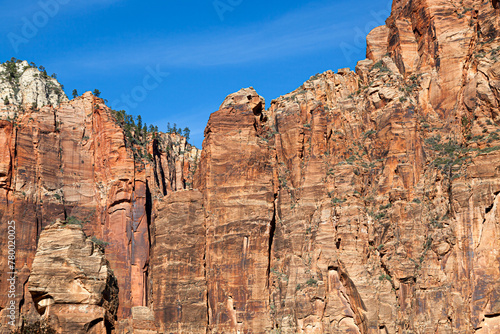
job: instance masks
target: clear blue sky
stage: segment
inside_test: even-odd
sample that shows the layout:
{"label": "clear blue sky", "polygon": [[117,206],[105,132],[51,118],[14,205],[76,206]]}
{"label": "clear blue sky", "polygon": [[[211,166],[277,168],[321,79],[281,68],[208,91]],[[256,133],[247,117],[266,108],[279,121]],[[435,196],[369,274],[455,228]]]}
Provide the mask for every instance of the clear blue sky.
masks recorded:
{"label": "clear blue sky", "polygon": [[371,29],[383,23],[390,13],[391,0],[326,1],[260,0],[164,0],[160,1],[120,0],[23,0],[11,1],[1,0],[0,22],[0,58],[2,62],[14,57],[44,65],[49,73],[56,73],[68,96],[75,88],[80,93],[98,88],[113,108],[126,110],[133,115],[141,114],[145,122],[158,125],[164,131],[168,123],[191,127],[191,142],[201,148],[203,132],[210,114],[216,111],[227,95],[245,87],[253,86],[265,99],[268,107],[271,100],[293,90],[316,73],[347,67],[354,68],[357,61],[365,58],[365,36]]}

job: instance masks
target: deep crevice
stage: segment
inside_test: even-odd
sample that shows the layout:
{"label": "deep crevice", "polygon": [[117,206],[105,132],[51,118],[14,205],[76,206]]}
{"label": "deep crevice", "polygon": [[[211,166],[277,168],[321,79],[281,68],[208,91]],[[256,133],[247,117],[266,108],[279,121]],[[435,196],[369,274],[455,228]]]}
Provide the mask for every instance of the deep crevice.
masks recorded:
{"label": "deep crevice", "polygon": [[85,331],[88,332],[95,326],[99,323],[105,320],[102,318],[97,318],[92,321],[84,326]]}
{"label": "deep crevice", "polygon": [[268,245],[268,258],[267,277],[267,286],[270,287],[270,277],[272,250],[273,243],[276,226],[276,202],[277,194],[274,195],[273,210],[273,215],[272,219],[270,223],[269,244]]}
{"label": "deep crevice", "polygon": [[485,214],[489,213],[492,209],[494,205],[494,201],[491,205],[485,208]]}
{"label": "deep crevice", "polygon": [[[149,249],[152,249],[151,233],[152,215],[152,197],[148,181],[146,181],[146,199],[145,208],[148,236]],[[143,268],[144,274],[144,280],[143,284],[144,290],[144,306],[148,306],[149,300],[149,289],[150,291],[149,282],[149,259]]]}
{"label": "deep crevice", "polygon": [[[155,178],[157,182],[158,185],[162,187],[162,192],[165,197],[167,194],[167,189],[165,181],[165,175],[161,161],[161,159],[159,159],[158,163],[154,165],[158,167],[160,172],[161,180],[159,178],[155,167]],[[158,141],[154,139],[153,144],[153,156],[156,157],[156,156],[161,157],[160,151],[158,145]]]}
{"label": "deep crevice", "polygon": [[151,233],[152,213],[152,205],[153,207],[152,199],[152,195],[150,190],[149,183],[150,182],[146,181],[146,196],[145,211],[147,220],[148,236],[149,245],[151,246]]}
{"label": "deep crevice", "polygon": [[493,318],[500,317],[500,313],[495,313],[491,314],[485,314],[485,318]]}

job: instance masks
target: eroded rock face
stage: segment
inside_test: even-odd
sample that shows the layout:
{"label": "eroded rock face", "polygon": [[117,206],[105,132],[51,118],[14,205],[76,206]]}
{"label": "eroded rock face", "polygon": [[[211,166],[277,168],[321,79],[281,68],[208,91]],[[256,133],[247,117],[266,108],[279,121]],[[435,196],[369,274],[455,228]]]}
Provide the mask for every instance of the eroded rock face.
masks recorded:
{"label": "eroded rock face", "polygon": [[[120,286],[117,329],[190,333],[497,333],[500,321],[500,244],[499,207],[500,181],[499,54],[500,42],[498,3],[464,0],[460,5],[442,0],[422,1],[396,0],[386,26],[375,29],[368,37],[367,59],[358,62],[355,72],[345,69],[317,74],[293,92],[272,101],[269,109],[252,87],[230,95],[208,121],[202,154],[177,135],[159,135],[146,147],[151,161],[138,161],[103,101],[88,94],[60,106],[22,113],[16,126],[6,119],[18,111],[6,105],[0,125],[3,146],[0,150],[0,225],[7,219],[36,223],[20,225],[19,283],[28,281],[40,228],[56,218],[72,215],[84,218],[95,212],[95,224],[85,224],[85,230],[111,243],[106,253]],[[23,312],[29,312],[30,299],[24,293],[19,299]]]}
{"label": "eroded rock face", "polygon": [[[210,314],[208,327],[211,331],[264,333],[273,330],[283,333],[493,333],[498,330],[499,238],[498,191],[499,132],[497,83],[498,11],[491,2],[464,1],[460,7],[445,1],[396,1],[386,27],[377,28],[368,38],[368,59],[358,63],[355,73],[345,69],[314,76],[297,90],[274,101],[262,117],[248,113],[261,101],[252,90],[244,90],[230,96],[211,118],[207,127],[200,167],[195,183],[202,193],[207,227],[207,283]],[[251,275],[265,267],[269,266],[265,283]]]}
{"label": "eroded rock face", "polygon": [[31,294],[37,310],[40,315],[50,321],[50,325],[60,333],[108,333],[115,325],[118,302],[118,288],[116,280],[100,247],[84,235],[80,225],[65,225],[58,222],[53,225],[47,226],[41,234],[28,283],[28,289]]}
{"label": "eroded rock face", "polygon": [[57,106],[62,102],[69,101],[61,85],[55,78],[48,76],[46,72],[42,72],[37,68],[31,65],[26,61],[12,61],[0,65],[0,104],[7,105],[12,105],[37,108],[48,105]]}
{"label": "eroded rock face", "polygon": [[152,241],[151,268],[151,279],[153,283],[151,301],[160,331],[167,333],[206,333],[208,322],[206,268],[205,264],[206,244],[206,231],[202,201],[202,194],[196,190],[171,193],[156,204],[154,226],[153,225],[154,237]]}
{"label": "eroded rock face", "polygon": [[268,264],[269,250],[274,222],[274,203],[272,155],[261,126],[268,120],[263,112],[264,100],[252,89],[244,89],[227,97],[220,110],[212,114],[207,125],[199,172],[199,188],[203,194],[203,202],[206,218],[206,259],[209,314],[209,332],[216,333],[231,331],[248,331],[263,332],[271,328],[271,320],[269,315]]}
{"label": "eroded rock face", "polygon": [[[87,93],[71,101],[62,103],[56,108],[50,106],[34,109],[11,105],[0,110],[0,171],[0,227],[6,230],[8,221],[16,221],[16,267],[18,271],[16,302],[20,313],[27,314],[35,312],[31,296],[26,287],[41,230],[58,219],[63,220],[70,218],[82,222],[86,233],[110,243],[107,258],[118,282],[120,298],[118,320],[130,318],[131,307],[148,305],[147,296],[153,287],[147,280],[150,245],[150,228],[153,202],[172,191],[191,188],[193,175],[199,160],[199,150],[186,143],[185,139],[175,134],[150,137],[139,156],[117,122],[111,110],[105,106],[103,100]],[[3,287],[6,283],[7,261],[6,249],[0,249],[0,281]],[[0,294],[0,309],[8,303],[6,294]],[[6,233],[2,238],[2,245],[7,239]],[[8,322],[2,317],[3,325]]]}

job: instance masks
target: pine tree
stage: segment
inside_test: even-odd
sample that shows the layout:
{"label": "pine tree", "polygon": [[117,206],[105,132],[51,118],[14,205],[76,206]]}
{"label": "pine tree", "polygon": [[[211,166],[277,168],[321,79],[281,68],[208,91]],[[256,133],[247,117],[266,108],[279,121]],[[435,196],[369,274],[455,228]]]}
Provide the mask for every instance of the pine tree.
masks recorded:
{"label": "pine tree", "polygon": [[98,89],[96,89],[93,91],[93,95],[97,97],[100,97],[101,93]]}
{"label": "pine tree", "polygon": [[142,118],[139,114],[137,117],[137,126],[138,130],[142,130]]}
{"label": "pine tree", "polygon": [[187,127],[185,127],[183,131],[185,133],[183,134],[186,139],[186,141],[189,141],[190,137],[190,129]]}
{"label": "pine tree", "polygon": [[78,96],[78,94],[77,89],[74,89],[72,92],[72,94],[73,98],[79,97]]}
{"label": "pine tree", "polygon": [[9,105],[10,103],[8,97],[5,97],[4,100],[4,105]]}

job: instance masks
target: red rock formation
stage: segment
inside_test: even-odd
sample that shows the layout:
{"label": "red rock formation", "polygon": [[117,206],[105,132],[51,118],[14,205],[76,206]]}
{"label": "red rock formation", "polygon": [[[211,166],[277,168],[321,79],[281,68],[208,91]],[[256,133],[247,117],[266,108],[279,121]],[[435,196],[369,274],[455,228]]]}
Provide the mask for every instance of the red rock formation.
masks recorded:
{"label": "red rock formation", "polygon": [[151,280],[153,283],[151,304],[154,305],[155,317],[158,321],[160,332],[195,333],[205,333],[208,322],[206,271],[205,264],[206,244],[205,240],[206,232],[201,192],[194,191],[182,191],[167,195],[163,200],[158,202],[155,212],[156,218],[153,226],[154,236],[152,242]]}
{"label": "red rock formation", "polygon": [[[299,89],[272,102],[270,110],[253,120],[246,99],[259,101],[255,94],[243,91],[231,96],[211,118],[208,126],[196,185],[202,192],[207,225],[207,284],[210,309],[209,329],[214,331],[267,333],[273,328],[284,333],[377,333],[428,332],[491,333],[498,331],[498,251],[498,219],[496,215],[498,142],[496,74],[497,21],[492,3],[463,2],[462,7],[448,2],[396,1],[386,28],[378,28],[368,36],[368,59],[357,64],[357,74],[343,69],[337,74],[328,72],[312,78]],[[262,267],[266,258],[267,247],[269,282],[263,286],[258,279],[246,285],[246,277]],[[241,248],[240,231],[246,231],[248,240],[257,240],[257,247],[250,252],[255,258],[247,265],[245,248]],[[273,210],[275,217],[267,230],[264,218],[261,229],[248,228],[257,215],[269,219]],[[269,315],[256,317],[255,305]],[[248,176],[260,185],[257,191]],[[258,136],[268,143],[260,146]]]}
{"label": "red rock formation", "polygon": [[101,240],[87,238],[78,224],[65,225],[58,221],[54,224],[46,227],[40,237],[28,284],[28,288],[33,298],[37,310],[58,333],[107,333],[114,327],[118,305],[118,289],[116,280],[102,251],[103,244]]}
{"label": "red rock formation", "polygon": [[230,331],[249,332],[263,332],[271,328],[271,318],[269,312],[268,284],[269,258],[274,226],[274,196],[272,156],[264,130],[267,117],[263,113],[265,102],[251,87],[228,96],[219,110],[211,115],[205,133],[205,138],[198,177],[200,190],[204,196],[203,202],[206,218],[206,273],[209,307],[209,331],[215,333]]}
{"label": "red rock formation", "polygon": [[[8,220],[17,221],[16,269],[20,272],[16,282],[18,291],[16,302],[22,313],[34,312],[32,301],[26,285],[30,272],[40,231],[58,218],[62,220],[69,218],[85,222],[84,229],[88,234],[109,242],[108,258],[118,280],[120,289],[120,300],[119,319],[130,316],[130,307],[147,305],[147,289],[152,287],[146,281],[149,261],[151,210],[153,197],[166,192],[173,187],[160,191],[162,185],[173,183],[146,159],[138,160],[111,111],[104,104],[102,100],[88,94],[66,103],[62,103],[58,108],[44,107],[39,110],[17,108],[16,122],[1,121],[2,142],[0,168],[0,224],[5,231]],[[153,161],[163,160],[163,168],[173,173],[180,184],[175,189],[191,186],[184,180],[191,180],[199,154],[181,138],[174,135],[167,139],[165,135],[160,138],[151,140],[147,151],[151,152]],[[7,260],[4,247],[0,252],[1,281],[5,283]],[[8,302],[6,295],[0,295],[0,308]],[[161,145],[169,148],[172,152],[162,150]],[[12,107],[6,107],[10,116]],[[188,150],[190,155],[179,152]]]}
{"label": "red rock formation", "polygon": [[[230,95],[210,118],[201,155],[177,135],[158,135],[147,148],[151,161],[136,159],[141,149],[131,145],[102,101],[88,94],[53,109],[48,107],[20,114],[15,126],[10,122],[0,122],[0,196],[0,225],[11,219],[32,224],[19,224],[19,288],[28,280],[40,227],[59,217],[95,217],[84,229],[112,243],[106,252],[120,285],[119,330],[155,330],[150,313],[130,319],[132,307],[148,306],[160,331],[182,333],[428,333],[497,333],[500,327],[500,248],[499,203],[500,119],[499,10],[496,2],[464,0],[460,4],[442,0],[422,1],[395,0],[386,26],[375,29],[367,38],[367,59],[359,62],[354,73],[347,69],[315,75],[295,91],[272,101],[269,110],[264,110],[264,101],[251,87]],[[31,303],[24,293],[22,310],[27,313]],[[14,109],[5,107],[10,116]]]}

